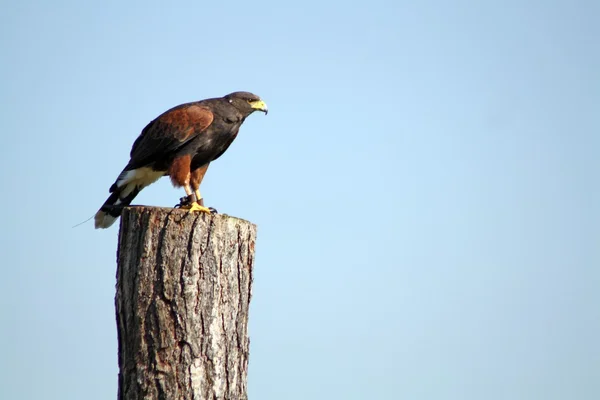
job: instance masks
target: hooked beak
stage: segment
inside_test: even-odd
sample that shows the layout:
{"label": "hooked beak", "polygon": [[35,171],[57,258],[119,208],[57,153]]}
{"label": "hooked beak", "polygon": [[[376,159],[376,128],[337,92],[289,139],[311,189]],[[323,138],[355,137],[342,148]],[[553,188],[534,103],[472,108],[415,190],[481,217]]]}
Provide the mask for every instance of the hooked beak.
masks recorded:
{"label": "hooked beak", "polygon": [[251,107],[256,110],[264,112],[266,116],[268,113],[268,108],[265,102],[261,100],[257,100],[257,101],[250,102]]}

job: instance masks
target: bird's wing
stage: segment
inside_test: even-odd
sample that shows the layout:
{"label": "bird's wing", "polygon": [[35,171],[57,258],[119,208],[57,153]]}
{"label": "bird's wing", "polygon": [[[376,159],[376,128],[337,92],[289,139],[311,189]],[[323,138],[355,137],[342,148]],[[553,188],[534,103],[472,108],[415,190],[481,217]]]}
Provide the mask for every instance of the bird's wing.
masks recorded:
{"label": "bird's wing", "polygon": [[155,160],[163,158],[176,151],[195,137],[205,131],[213,123],[214,115],[209,108],[196,104],[192,103],[173,108],[166,112],[148,124],[134,143],[130,154],[131,158],[129,163],[126,169],[134,169],[152,164]]}

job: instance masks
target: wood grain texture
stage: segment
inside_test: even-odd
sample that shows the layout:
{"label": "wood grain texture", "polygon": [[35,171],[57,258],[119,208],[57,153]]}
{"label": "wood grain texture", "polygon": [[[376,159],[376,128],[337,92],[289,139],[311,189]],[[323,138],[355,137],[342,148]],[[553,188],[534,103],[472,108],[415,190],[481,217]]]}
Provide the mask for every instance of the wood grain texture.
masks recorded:
{"label": "wood grain texture", "polygon": [[116,306],[119,348],[119,400],[154,399],[231,399],[240,400],[247,399],[247,376],[249,341],[247,331],[249,305],[251,292],[256,226],[247,221],[224,215],[191,214],[184,210],[149,207],[130,207],[123,210],[119,237]]}

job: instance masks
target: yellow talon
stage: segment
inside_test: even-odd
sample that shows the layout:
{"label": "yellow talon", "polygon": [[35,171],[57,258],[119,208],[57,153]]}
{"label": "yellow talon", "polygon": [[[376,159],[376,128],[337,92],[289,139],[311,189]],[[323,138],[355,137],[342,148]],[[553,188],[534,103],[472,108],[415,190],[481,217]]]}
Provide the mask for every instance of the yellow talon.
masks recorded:
{"label": "yellow talon", "polygon": [[208,214],[212,214],[209,208],[200,205],[196,202],[195,202],[190,205],[186,205],[181,207],[183,209],[187,209],[189,213],[196,212],[203,212]]}

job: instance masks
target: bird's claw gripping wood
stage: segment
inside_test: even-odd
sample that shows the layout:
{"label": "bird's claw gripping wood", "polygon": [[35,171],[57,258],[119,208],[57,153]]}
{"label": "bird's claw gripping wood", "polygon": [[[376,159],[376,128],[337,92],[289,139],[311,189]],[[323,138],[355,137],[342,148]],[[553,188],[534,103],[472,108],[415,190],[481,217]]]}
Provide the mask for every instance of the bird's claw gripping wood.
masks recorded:
{"label": "bird's claw gripping wood", "polygon": [[187,209],[189,213],[196,212],[203,212],[209,214],[211,214],[211,210],[208,208],[200,205],[196,202],[192,203],[192,204],[179,207],[182,209]]}
{"label": "bird's claw gripping wood", "polygon": [[[204,198],[200,197],[199,198],[196,202],[201,206],[205,206],[204,203]],[[212,214],[216,214],[218,213],[216,209],[212,207],[208,207]]]}
{"label": "bird's claw gripping wood", "polygon": [[[204,207],[204,200],[201,196],[196,202],[198,204],[203,207]],[[211,207],[208,207],[208,210],[209,208],[211,214],[218,214],[218,212],[215,208]]]}
{"label": "bird's claw gripping wood", "polygon": [[203,197],[198,200],[195,194],[190,194],[192,195],[181,197],[180,199],[180,203],[175,206],[175,208],[187,209],[190,212],[202,212],[210,214],[216,214],[218,213],[216,209],[212,207],[205,207],[204,204]]}
{"label": "bird's claw gripping wood", "polygon": [[188,196],[181,197],[180,200],[179,204],[175,205],[175,208],[187,208],[189,207],[197,201],[195,194],[192,194]]}

